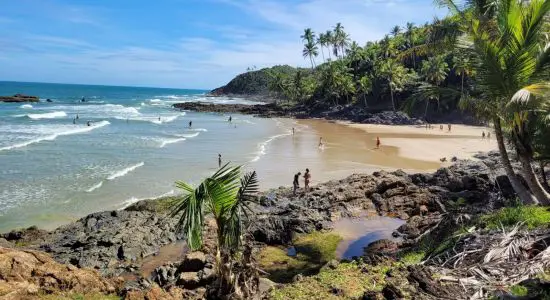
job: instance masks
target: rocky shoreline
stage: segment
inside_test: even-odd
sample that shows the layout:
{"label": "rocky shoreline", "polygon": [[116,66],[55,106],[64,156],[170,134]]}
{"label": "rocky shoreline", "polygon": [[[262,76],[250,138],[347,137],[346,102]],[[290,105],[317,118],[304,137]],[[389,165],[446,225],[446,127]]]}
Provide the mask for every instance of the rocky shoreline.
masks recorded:
{"label": "rocky shoreline", "polygon": [[186,102],[172,105],[175,109],[199,112],[226,113],[234,114],[238,113],[252,115],[259,117],[269,118],[274,117],[285,117],[302,119],[313,118],[320,118],[330,120],[337,120],[367,124],[400,125],[414,125],[423,124],[424,122],[418,119],[412,118],[400,111],[396,112],[390,111],[367,112],[362,108],[354,105],[338,106],[334,107],[329,110],[318,108],[317,109],[304,106],[295,106],[291,108],[279,105],[275,103],[249,105],[243,104],[216,104],[201,102]]}
{"label": "rocky shoreline", "polygon": [[[256,240],[256,249],[261,249],[262,245],[290,245],[296,235],[322,230],[331,230],[333,222],[343,218],[351,218],[367,214],[395,217],[407,221],[393,235],[402,239],[401,243],[391,246],[393,242],[375,242],[370,248],[377,251],[389,247],[395,250],[413,247],[437,225],[443,222],[452,210],[456,210],[458,203],[471,215],[491,211],[503,205],[503,198],[513,196],[513,192],[507,179],[499,165],[497,152],[477,156],[478,161],[459,161],[447,168],[443,168],[432,174],[410,174],[400,171],[391,172],[379,171],[371,175],[356,174],[340,180],[334,180],[314,186],[309,193],[302,192],[294,197],[290,188],[279,188],[262,193],[253,209],[257,213],[250,223],[249,230]],[[76,267],[96,270],[104,276],[115,278],[122,276],[129,279],[122,282],[118,293],[125,295],[131,292],[149,291],[152,286],[164,287],[162,294],[174,287],[193,297],[203,295],[206,289],[196,290],[208,283],[212,275],[212,252],[215,244],[207,242],[202,254],[190,254],[182,261],[176,261],[158,266],[151,274],[145,276],[140,272],[141,264],[145,258],[157,255],[161,247],[175,243],[184,237],[176,230],[176,220],[168,215],[167,204],[171,199],[141,201],[123,210],[95,213],[50,232],[34,228],[6,233],[0,241],[0,246],[33,251],[43,251],[60,263]],[[198,266],[181,267],[195,260],[200,255]],[[213,224],[209,230],[213,232]]]}
{"label": "rocky shoreline", "polygon": [[39,102],[39,97],[35,96],[30,96],[21,94],[17,94],[13,96],[0,96],[0,102],[12,103],[27,102]]}

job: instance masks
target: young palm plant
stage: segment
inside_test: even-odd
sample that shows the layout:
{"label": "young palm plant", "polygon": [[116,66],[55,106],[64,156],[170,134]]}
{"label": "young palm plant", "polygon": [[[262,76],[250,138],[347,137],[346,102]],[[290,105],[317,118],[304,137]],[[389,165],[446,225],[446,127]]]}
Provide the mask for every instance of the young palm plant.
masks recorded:
{"label": "young palm plant", "polygon": [[183,196],[175,200],[172,204],[172,216],[179,217],[178,229],[184,231],[187,241],[188,247],[192,250],[200,249],[203,244],[203,228],[207,217],[211,215],[216,224],[217,241],[216,260],[217,286],[221,295],[235,295],[242,298],[248,294],[247,289],[243,288],[243,278],[235,272],[236,256],[241,249],[243,237],[243,224],[248,215],[249,208],[248,204],[254,200],[258,190],[258,180],[255,172],[250,172],[241,177],[241,166],[230,167],[227,163],[211,176],[205,179],[196,187],[181,181],[176,182],[176,186],[184,192]]}

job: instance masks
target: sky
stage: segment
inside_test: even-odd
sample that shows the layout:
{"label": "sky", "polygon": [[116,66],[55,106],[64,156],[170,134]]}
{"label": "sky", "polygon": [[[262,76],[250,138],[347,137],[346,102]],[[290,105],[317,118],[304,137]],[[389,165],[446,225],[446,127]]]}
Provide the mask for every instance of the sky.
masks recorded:
{"label": "sky", "polygon": [[156,0],[0,0],[0,80],[15,81],[141,86],[210,89],[223,85],[236,75],[246,71],[248,67],[262,68],[280,64],[295,66],[308,66],[310,62],[302,57],[302,42],[300,38],[304,28],[311,27],[316,34],[331,29],[340,21],[351,38],[361,44],[380,39],[396,25],[404,26],[408,22],[423,24],[437,16],[445,16],[446,12],[435,7],[432,0]]}

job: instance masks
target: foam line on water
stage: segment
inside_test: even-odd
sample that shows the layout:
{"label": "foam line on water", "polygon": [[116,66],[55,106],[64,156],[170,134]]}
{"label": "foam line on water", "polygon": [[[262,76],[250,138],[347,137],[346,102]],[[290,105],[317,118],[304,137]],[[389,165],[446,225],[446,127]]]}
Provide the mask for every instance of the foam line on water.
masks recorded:
{"label": "foam line on water", "polygon": [[269,143],[270,143],[276,139],[291,135],[292,133],[288,132],[290,133],[285,133],[277,135],[271,137],[265,141],[258,144],[258,147],[257,156],[253,158],[250,162],[255,162],[259,160],[262,156],[266,154],[266,150]]}
{"label": "foam line on water", "polygon": [[30,104],[24,104],[20,106],[20,108],[25,109],[31,109],[34,107]]}
{"label": "foam line on water", "polygon": [[194,132],[196,133],[188,134],[174,134],[174,136],[186,138],[192,138],[197,136],[201,133],[199,132]]}
{"label": "foam line on water", "polygon": [[100,181],[100,182],[86,190],[86,192],[90,193],[97,189],[98,189],[103,185],[103,181]]}
{"label": "foam line on water", "polygon": [[107,121],[101,121],[94,124],[90,126],[81,126],[67,131],[56,133],[49,135],[40,137],[33,139],[20,143],[13,145],[7,146],[0,148],[0,151],[9,150],[25,147],[32,144],[38,143],[44,141],[54,141],[57,137],[62,136],[78,134],[85,133],[93,130],[99,128],[106,126],[111,123]]}
{"label": "foam line on water", "polygon": [[144,165],[144,161],[126,168],[113,173],[108,178],[107,176],[107,180],[113,180],[117,178],[122,177],[142,166]]}
{"label": "foam line on water", "polygon": [[159,148],[163,148],[168,145],[171,144],[172,144],[187,140],[185,139],[187,138],[174,138],[176,139],[171,139],[163,140],[160,145]]}
{"label": "foam line on water", "polygon": [[173,190],[172,190],[168,192],[157,196],[146,198],[142,198],[132,197],[126,200],[122,203],[122,207],[119,209],[122,210],[130,206],[135,203],[145,200],[153,200],[160,199],[166,197],[175,195],[175,191]]}

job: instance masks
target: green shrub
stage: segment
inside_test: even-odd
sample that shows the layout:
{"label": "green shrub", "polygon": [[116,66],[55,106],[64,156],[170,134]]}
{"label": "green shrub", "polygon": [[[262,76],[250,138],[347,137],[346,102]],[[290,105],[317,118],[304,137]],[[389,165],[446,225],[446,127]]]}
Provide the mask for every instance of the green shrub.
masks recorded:
{"label": "green shrub", "polygon": [[515,296],[521,297],[529,295],[528,294],[528,289],[525,287],[521,285],[515,285],[510,288],[511,295],[512,294]]}

